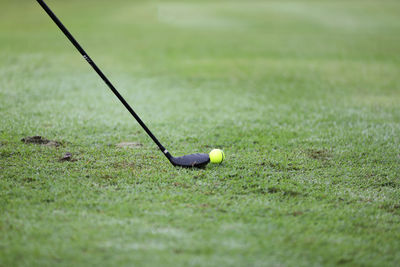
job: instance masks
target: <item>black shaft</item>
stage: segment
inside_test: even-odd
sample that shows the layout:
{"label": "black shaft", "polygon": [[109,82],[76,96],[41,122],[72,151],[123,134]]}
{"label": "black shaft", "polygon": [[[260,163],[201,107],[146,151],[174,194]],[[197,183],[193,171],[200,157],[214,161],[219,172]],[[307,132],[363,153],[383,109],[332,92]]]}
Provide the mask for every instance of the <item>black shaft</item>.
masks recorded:
{"label": "black shaft", "polygon": [[164,154],[170,161],[171,155],[162,145],[158,140],[152,133],[140,118],[120,94],[108,79],[92,60],[85,51],[60,21],[46,4],[43,0],[36,0],[46,12],[60,29],[76,48],[81,54],[84,58],[92,67],[96,72],[108,86],[111,90],[122,103],[130,113],[137,121],[151,138],[157,145]]}

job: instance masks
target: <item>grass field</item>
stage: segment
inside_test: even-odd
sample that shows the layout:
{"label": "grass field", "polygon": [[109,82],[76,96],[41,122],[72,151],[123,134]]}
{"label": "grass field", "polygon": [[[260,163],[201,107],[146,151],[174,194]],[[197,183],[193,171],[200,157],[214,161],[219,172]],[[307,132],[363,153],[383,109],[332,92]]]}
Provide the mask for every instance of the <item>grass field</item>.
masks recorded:
{"label": "grass field", "polygon": [[[225,163],[198,170],[173,168],[139,126],[67,40],[35,1],[0,0],[0,266],[318,266],[323,265],[396,266],[400,261],[400,2],[396,1],[136,1],[47,1],[50,6],[166,147],[176,156],[197,152],[208,153],[214,146],[223,149],[227,157]],[[59,147],[22,143],[21,138],[37,135],[62,143]],[[72,153],[72,161],[59,161],[66,152]],[[121,148],[116,145],[122,142],[134,142],[133,147]]]}

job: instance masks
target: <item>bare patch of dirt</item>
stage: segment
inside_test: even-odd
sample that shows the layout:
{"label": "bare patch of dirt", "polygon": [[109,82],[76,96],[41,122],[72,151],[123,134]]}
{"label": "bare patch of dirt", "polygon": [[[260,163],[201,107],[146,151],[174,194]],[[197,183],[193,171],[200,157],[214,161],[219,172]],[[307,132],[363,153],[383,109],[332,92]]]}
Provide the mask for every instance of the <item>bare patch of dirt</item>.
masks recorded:
{"label": "bare patch of dirt", "polygon": [[326,161],[331,159],[332,156],[330,151],[325,149],[320,150],[316,149],[311,149],[307,151],[307,155],[311,158],[315,159],[320,160]]}
{"label": "bare patch of dirt", "polygon": [[60,159],[59,157],[59,161],[69,161],[74,162],[72,161],[77,161],[77,159],[73,158],[71,153],[69,152],[65,153]]}
{"label": "bare patch of dirt", "polygon": [[26,137],[21,139],[21,141],[27,144],[32,144],[43,145],[53,147],[57,147],[63,144],[57,141],[49,140],[41,136],[32,136],[30,137]]}

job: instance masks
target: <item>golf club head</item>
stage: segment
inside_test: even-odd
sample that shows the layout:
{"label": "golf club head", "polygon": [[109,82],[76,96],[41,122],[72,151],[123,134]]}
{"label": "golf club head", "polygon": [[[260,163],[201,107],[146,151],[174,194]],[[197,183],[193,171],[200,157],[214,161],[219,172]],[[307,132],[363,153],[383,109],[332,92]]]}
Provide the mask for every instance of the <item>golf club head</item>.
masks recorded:
{"label": "golf club head", "polygon": [[210,161],[209,155],[207,154],[201,153],[198,153],[194,154],[186,155],[179,157],[171,157],[170,162],[175,166],[183,167],[188,168],[195,168],[193,167],[200,168],[206,166]]}

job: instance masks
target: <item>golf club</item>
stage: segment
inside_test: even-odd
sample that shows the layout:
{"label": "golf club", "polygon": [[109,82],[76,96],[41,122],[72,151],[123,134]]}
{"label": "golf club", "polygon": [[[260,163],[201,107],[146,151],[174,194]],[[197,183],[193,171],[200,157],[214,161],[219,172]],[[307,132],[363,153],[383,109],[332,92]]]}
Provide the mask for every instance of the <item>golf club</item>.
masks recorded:
{"label": "golf club", "polygon": [[209,163],[210,159],[208,154],[200,153],[186,155],[179,157],[173,157],[168,151],[158,140],[134,111],[99,68],[97,66],[80,45],[51,10],[46,4],[43,0],[36,0],[64,34],[71,42],[80,53],[83,57],[92,67],[96,72],[102,79],[130,113],[136,120],[150,137],[157,145],[170,162],[175,166],[186,167],[203,167]]}

